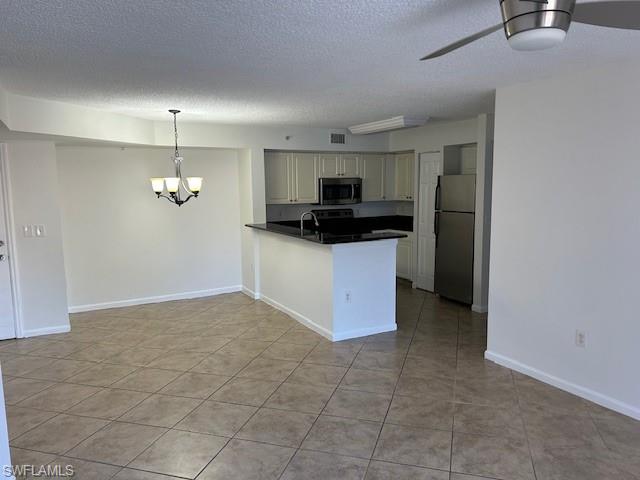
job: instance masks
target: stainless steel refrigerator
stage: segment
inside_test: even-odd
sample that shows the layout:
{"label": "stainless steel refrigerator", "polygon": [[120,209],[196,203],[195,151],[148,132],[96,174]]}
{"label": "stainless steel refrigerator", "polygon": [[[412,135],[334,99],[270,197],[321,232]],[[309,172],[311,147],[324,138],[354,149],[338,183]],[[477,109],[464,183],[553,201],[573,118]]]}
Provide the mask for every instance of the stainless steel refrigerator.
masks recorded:
{"label": "stainless steel refrigerator", "polygon": [[473,267],[474,245],[475,203],[475,175],[443,175],[438,178],[435,203],[434,230],[436,237],[435,272],[435,292],[443,297],[469,304],[473,303]]}

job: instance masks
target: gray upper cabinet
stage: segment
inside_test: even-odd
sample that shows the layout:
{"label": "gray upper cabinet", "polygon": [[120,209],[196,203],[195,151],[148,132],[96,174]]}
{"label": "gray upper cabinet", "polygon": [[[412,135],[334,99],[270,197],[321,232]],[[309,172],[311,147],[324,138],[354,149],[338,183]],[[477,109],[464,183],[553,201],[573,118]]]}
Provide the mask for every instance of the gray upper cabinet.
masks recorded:
{"label": "gray upper cabinet", "polygon": [[318,202],[318,155],[311,153],[294,153],[292,156],[292,179],[293,201],[297,203],[314,203]]}
{"label": "gray upper cabinet", "polygon": [[319,154],[320,170],[319,176],[324,178],[343,177],[361,177],[361,154]]}
{"label": "gray upper cabinet", "polygon": [[265,173],[266,203],[271,204],[282,204],[291,202],[291,181],[290,177],[291,169],[291,154],[278,152],[265,152]]}
{"label": "gray upper cabinet", "polygon": [[395,154],[395,200],[413,200],[414,178],[414,171],[415,157],[414,153]]}
{"label": "gray upper cabinet", "polygon": [[299,153],[265,152],[265,178],[266,204],[314,203],[318,202],[318,155],[313,153]]}
{"label": "gray upper cabinet", "polygon": [[384,154],[364,154],[362,157],[362,168],[363,188],[362,201],[384,201],[386,197],[385,193],[386,159]]}
{"label": "gray upper cabinet", "polygon": [[320,154],[319,157],[320,168],[319,177],[326,178],[332,178],[340,176],[341,172],[341,160],[339,154]]}
{"label": "gray upper cabinet", "polygon": [[319,202],[318,179],[322,177],[327,178],[354,177],[363,179],[362,202],[393,200],[409,201],[413,199],[414,153],[338,153],[265,151],[265,183],[267,204],[311,204]]}
{"label": "gray upper cabinet", "polygon": [[357,154],[341,154],[340,157],[340,163],[341,167],[340,171],[341,175],[339,176],[352,177],[362,177],[361,168],[361,155]]}

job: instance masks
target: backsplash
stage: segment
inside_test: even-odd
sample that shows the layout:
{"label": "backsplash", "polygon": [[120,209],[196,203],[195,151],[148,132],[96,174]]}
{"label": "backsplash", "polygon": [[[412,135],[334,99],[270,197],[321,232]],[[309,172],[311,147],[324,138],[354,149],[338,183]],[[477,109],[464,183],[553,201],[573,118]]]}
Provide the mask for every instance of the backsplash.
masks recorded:
{"label": "backsplash", "polygon": [[368,202],[351,205],[344,205],[326,206],[307,204],[297,204],[293,205],[281,204],[268,204],[266,207],[267,221],[295,220],[299,219],[302,213],[314,209],[331,209],[352,208],[356,217],[366,217],[392,215],[402,215],[413,216],[413,202],[399,201],[385,201],[383,202]]}

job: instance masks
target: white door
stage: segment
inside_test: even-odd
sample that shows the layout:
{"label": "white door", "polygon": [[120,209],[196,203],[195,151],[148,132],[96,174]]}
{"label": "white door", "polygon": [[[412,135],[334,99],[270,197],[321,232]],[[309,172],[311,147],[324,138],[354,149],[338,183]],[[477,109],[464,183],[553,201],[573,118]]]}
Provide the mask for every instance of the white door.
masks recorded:
{"label": "white door", "polygon": [[320,168],[320,172],[319,176],[325,178],[329,178],[336,177],[340,176],[341,172],[341,163],[339,154],[320,154],[319,157]]}
{"label": "white door", "polygon": [[290,154],[277,152],[265,152],[265,170],[266,192],[266,204],[277,204],[290,203],[291,199]]}
{"label": "white door", "polygon": [[362,201],[380,201],[385,199],[385,193],[384,189],[385,185],[384,179],[385,175],[385,155],[377,155],[372,154],[368,155],[364,155],[362,159],[362,173],[363,184]]}
{"label": "white door", "polygon": [[419,189],[418,212],[418,256],[416,282],[418,288],[430,291],[434,291],[435,253],[435,235],[434,228],[435,194],[438,178],[442,171],[441,156],[440,152],[421,153],[419,168]]}
{"label": "white door", "polygon": [[0,340],[12,338],[16,338],[15,325],[15,316],[11,280],[11,275],[7,243],[8,241],[8,233],[5,215],[5,209],[3,191],[4,184],[2,177],[3,173],[0,167]]}
{"label": "white door", "polygon": [[340,172],[341,176],[350,177],[360,177],[361,173],[360,160],[361,160],[360,155],[352,154],[342,154],[341,157],[341,170]]}
{"label": "white door", "polygon": [[318,180],[317,155],[312,153],[294,153],[292,157],[293,176],[292,193],[294,202],[301,203],[316,203],[318,200]]}

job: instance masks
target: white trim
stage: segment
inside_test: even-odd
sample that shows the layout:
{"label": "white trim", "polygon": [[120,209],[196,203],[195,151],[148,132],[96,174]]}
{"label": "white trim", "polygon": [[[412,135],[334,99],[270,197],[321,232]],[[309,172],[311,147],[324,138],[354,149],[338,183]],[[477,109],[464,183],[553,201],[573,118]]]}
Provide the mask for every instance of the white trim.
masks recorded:
{"label": "white trim", "polygon": [[294,318],[295,320],[328,339],[333,340],[331,332],[327,329],[317,324],[308,318],[297,312],[264,295],[263,294],[259,294],[260,299],[271,306]]}
{"label": "white trim", "polygon": [[147,304],[178,300],[198,298],[242,291],[242,285],[235,285],[226,287],[164,295],[129,299],[125,300],[120,300],[109,302],[71,306],[68,309],[69,313],[74,313],[114,308]]}
{"label": "white trim", "polygon": [[332,341],[337,341],[362,337],[386,332],[395,331],[397,330],[397,325],[394,321],[393,323],[389,324],[366,328],[355,329],[346,331],[337,332],[333,334]]}
{"label": "white trim", "polygon": [[300,323],[331,341],[338,341],[398,330],[396,323],[389,324],[373,327],[357,329],[333,333],[329,330],[317,324],[303,315],[262,294],[258,294],[258,298],[273,307],[292,317]]}
{"label": "white trim", "polygon": [[246,286],[242,286],[242,293],[243,293],[251,298],[255,300],[259,300],[260,298],[260,294],[255,292],[247,287]]}
{"label": "white trim", "polygon": [[36,336],[53,334],[62,333],[66,333],[71,331],[71,327],[67,324],[68,325],[62,325],[58,326],[41,328],[35,329],[24,330],[24,335],[20,338],[27,337],[32,337]]}
{"label": "white trim", "polygon": [[0,144],[0,183],[0,192],[3,196],[4,209],[7,238],[7,255],[9,263],[15,330],[16,338],[21,338],[25,336],[23,320],[22,299],[19,283],[17,244],[13,211],[12,192],[10,178],[10,172],[8,159],[7,144]]}
{"label": "white trim", "polygon": [[583,398],[620,413],[631,417],[640,420],[640,408],[636,407],[590,389],[576,384],[539,370],[507,357],[487,350],[485,353],[485,358],[498,364],[534,378],[538,380]]}
{"label": "white trim", "polygon": [[488,305],[480,305],[474,304],[470,307],[473,312],[480,313],[487,313],[488,311]]}

